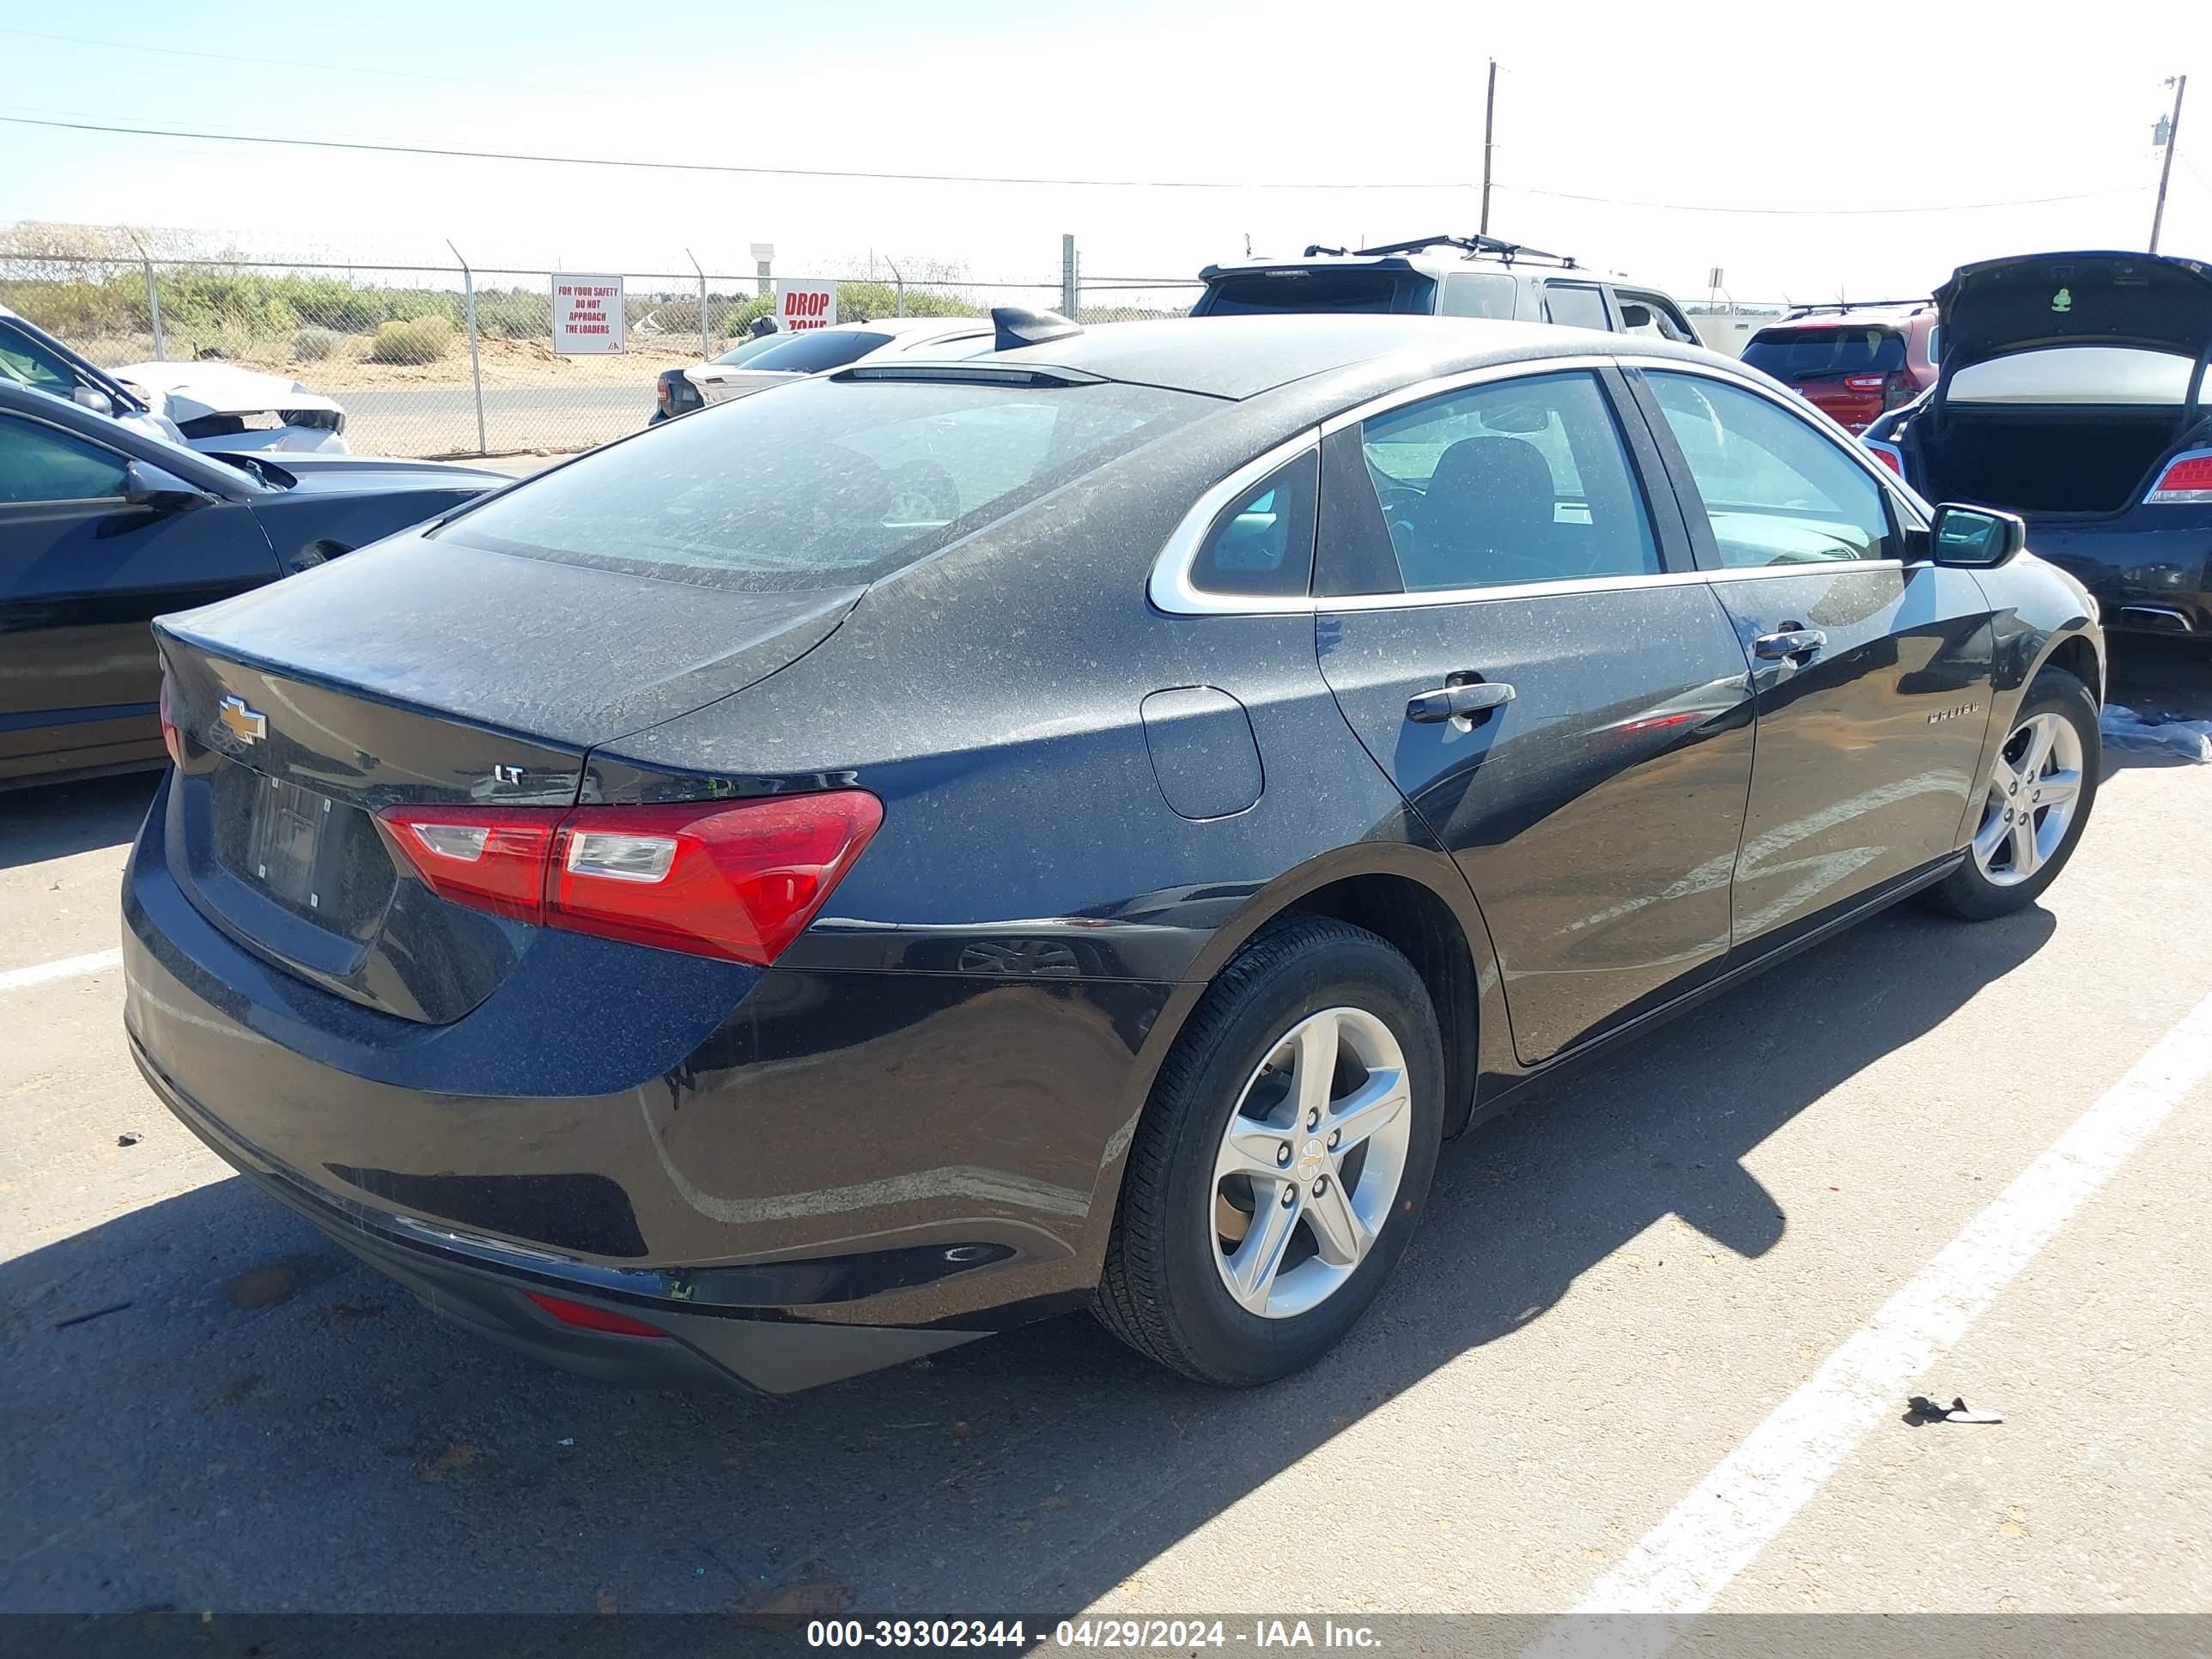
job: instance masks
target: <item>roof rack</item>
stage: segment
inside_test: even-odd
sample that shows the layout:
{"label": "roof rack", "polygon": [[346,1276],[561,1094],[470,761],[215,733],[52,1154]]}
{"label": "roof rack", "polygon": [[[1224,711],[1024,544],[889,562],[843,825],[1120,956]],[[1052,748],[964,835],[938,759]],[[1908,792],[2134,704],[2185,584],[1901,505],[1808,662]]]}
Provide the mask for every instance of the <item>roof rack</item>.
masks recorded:
{"label": "roof rack", "polygon": [[1863,309],[1903,309],[1916,311],[1932,307],[1933,301],[1923,297],[1917,299],[1873,300],[1796,305],[1790,307],[1784,319],[1807,316],[1820,313],[1835,313],[1839,314]]}
{"label": "roof rack", "polygon": [[[1436,234],[1395,243],[1349,250],[1352,257],[1374,257],[1422,252],[1435,247],[1456,247],[1468,258],[1493,257],[1509,264],[1517,261],[1547,263],[1570,269],[1577,268],[1577,259],[1483,235],[1466,236]],[[1327,254],[1343,256],[1348,250],[1313,246],[1306,248],[1305,258]]]}

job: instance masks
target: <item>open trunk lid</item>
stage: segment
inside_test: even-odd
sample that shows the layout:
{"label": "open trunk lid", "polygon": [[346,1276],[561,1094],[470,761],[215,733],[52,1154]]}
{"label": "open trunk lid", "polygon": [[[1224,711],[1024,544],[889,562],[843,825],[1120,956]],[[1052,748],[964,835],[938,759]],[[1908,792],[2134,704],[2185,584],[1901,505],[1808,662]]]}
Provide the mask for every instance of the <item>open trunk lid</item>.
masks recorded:
{"label": "open trunk lid", "polygon": [[1960,368],[2011,353],[2087,343],[2169,350],[2196,361],[2212,348],[2212,265],[2180,258],[2116,252],[2081,252],[2039,254],[1986,261],[1959,268],[1935,293],[1940,319],[1944,383]]}
{"label": "open trunk lid", "polygon": [[591,748],[738,691],[804,654],[836,629],[860,588],[769,594],[711,589],[445,544],[410,534],[271,586],[155,623],[167,674],[164,701],[185,754],[170,791],[167,843],[172,872],[195,906],[241,945],[364,1006],[420,1022],[455,1020],[490,994],[539,929],[440,899],[396,863],[373,814],[398,803],[567,805],[578,800]]}

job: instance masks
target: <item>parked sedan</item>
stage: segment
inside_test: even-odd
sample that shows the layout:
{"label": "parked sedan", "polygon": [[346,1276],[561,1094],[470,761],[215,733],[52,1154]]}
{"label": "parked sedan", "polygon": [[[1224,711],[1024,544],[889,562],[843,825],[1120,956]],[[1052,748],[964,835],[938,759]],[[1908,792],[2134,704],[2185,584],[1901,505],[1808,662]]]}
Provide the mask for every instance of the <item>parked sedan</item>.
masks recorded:
{"label": "parked sedan", "polygon": [[1942,370],[1937,384],[1919,399],[1876,421],[1863,434],[1869,449],[1926,496],[1986,503],[2026,515],[2039,555],[2076,576],[2097,599],[2108,627],[2212,638],[2212,404],[2206,401],[2205,364],[2212,354],[2212,264],[2137,252],[2057,252],[1984,262],[1960,269],[1936,294],[1942,319]]}
{"label": "parked sedan", "polygon": [[210,453],[283,451],[345,454],[344,412],[338,404],[289,379],[217,362],[149,362],[111,370],[100,368],[58,338],[6,307],[0,307],[0,383],[10,382],[68,399],[133,428]]}
{"label": "parked sedan", "polygon": [[0,386],[13,385],[68,400],[148,435],[183,444],[184,434],[150,394],[135,391],[21,314],[0,305]]}
{"label": "parked sedan", "polygon": [[656,380],[654,412],[650,423],[877,356],[909,355],[930,358],[968,356],[991,349],[993,332],[988,319],[975,317],[897,319],[854,322],[800,331],[775,332],[750,339],[706,363],[662,371]]}
{"label": "parked sedan", "polygon": [[[873,362],[665,425],[276,588],[160,622],[175,754],[125,878],[125,1026],[140,1067],[180,1120],[278,1198],[465,1325],[604,1377],[799,1389],[1086,1305],[1142,1353],[1211,1383],[1260,1384],[1316,1359],[1374,1300],[1418,1224],[1442,1140],[1559,1068],[1909,894],[1976,919],[2033,903],[2073,851],[2096,791],[2101,635],[2079,586],[2021,552],[2017,520],[1919,503],[1837,428],[1759,374],[1696,348],[1524,324],[1304,315],[1044,328],[1008,318],[1008,349],[963,362]],[[928,519],[897,506],[905,468],[941,473],[950,498]]]}
{"label": "parked sedan", "polygon": [[508,481],[500,475],[438,464],[317,456],[222,462],[40,392],[0,384],[0,787],[161,764],[166,757],[155,715],[160,666],[148,623],[155,614],[235,594],[385,536]]}

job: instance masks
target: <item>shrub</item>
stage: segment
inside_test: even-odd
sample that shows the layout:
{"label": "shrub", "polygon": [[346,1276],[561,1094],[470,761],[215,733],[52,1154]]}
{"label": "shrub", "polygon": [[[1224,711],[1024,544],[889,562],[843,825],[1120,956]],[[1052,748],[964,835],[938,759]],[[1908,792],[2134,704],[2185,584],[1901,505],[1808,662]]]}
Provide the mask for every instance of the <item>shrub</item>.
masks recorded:
{"label": "shrub", "polygon": [[376,331],[368,354],[369,361],[382,364],[419,365],[434,362],[444,357],[451,343],[453,329],[444,316],[433,314],[406,321],[394,319],[382,324]]}
{"label": "shrub", "polygon": [[301,362],[321,362],[331,356],[338,348],[342,337],[332,330],[314,326],[300,328],[292,337],[291,351],[294,359]]}

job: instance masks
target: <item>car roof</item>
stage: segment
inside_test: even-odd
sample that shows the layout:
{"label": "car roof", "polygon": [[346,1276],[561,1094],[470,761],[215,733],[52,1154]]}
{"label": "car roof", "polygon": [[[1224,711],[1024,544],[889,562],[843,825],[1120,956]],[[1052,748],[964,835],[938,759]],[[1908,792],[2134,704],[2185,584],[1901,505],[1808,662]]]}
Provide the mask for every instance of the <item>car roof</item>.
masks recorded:
{"label": "car roof", "polygon": [[1409,315],[1344,313],[1273,313],[1109,324],[1086,327],[1083,332],[969,362],[1036,364],[1089,373],[1110,380],[1153,385],[1239,401],[1297,380],[1387,368],[1407,380],[1498,363],[1548,358],[1585,358],[1627,353],[1735,363],[1722,355],[1642,336],[1626,336],[1538,323]]}

